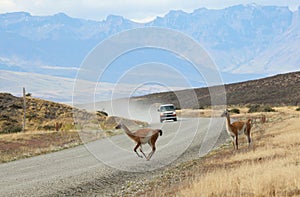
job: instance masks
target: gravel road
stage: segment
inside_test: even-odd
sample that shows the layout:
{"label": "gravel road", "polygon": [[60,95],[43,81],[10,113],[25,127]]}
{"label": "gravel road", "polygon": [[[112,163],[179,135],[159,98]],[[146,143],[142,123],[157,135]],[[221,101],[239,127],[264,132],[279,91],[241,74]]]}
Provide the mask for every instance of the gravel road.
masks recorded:
{"label": "gravel road", "polygon": [[[150,126],[153,128],[161,128],[164,134],[157,139],[157,150],[149,162],[143,159],[137,157],[133,151],[134,144],[126,135],[121,135],[89,143],[85,145],[49,154],[21,160],[0,165],[0,196],[51,196],[90,195],[109,196],[120,190],[120,186],[129,180],[146,178],[159,173],[168,166],[177,164],[184,161],[190,160],[199,156],[200,146],[202,154],[219,144],[223,143],[227,136],[221,131],[224,127],[224,119],[192,118],[188,119],[180,119],[176,122],[157,123]],[[146,144],[143,148],[144,152],[149,152],[150,148]]]}

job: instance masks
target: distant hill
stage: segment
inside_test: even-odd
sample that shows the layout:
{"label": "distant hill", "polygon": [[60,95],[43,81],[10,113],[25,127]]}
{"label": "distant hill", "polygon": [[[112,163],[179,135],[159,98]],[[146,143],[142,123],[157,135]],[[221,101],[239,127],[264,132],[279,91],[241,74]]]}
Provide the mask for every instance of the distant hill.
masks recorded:
{"label": "distant hill", "polygon": [[[101,112],[96,113],[71,107],[71,106],[59,103],[48,101],[27,96],[26,99],[26,130],[34,131],[39,130],[45,131],[50,130],[54,131],[56,123],[62,124],[59,130],[62,131],[77,130],[86,129],[99,130],[100,128],[105,129],[111,129],[115,123],[115,119],[121,119],[117,117],[108,116],[105,113]],[[22,130],[23,112],[23,98],[14,96],[8,93],[0,93],[0,133],[8,133],[19,132]],[[144,123],[138,121],[126,120],[128,125],[133,124],[144,125]]]}
{"label": "distant hill", "polygon": [[[282,74],[274,76],[261,79],[248,81],[239,83],[229,84],[225,84],[226,96],[228,106],[229,105],[252,104],[277,105],[300,105],[300,72],[291,72],[293,73]],[[192,95],[190,94],[196,93],[199,105],[200,106],[210,106],[211,102],[211,99],[208,88],[199,88],[192,90],[185,90],[172,92],[168,92],[152,94],[144,96],[132,98],[134,100],[138,102],[146,104],[163,103],[174,103],[177,107],[186,108],[195,108],[194,103],[189,101]],[[180,105],[176,95],[181,95],[181,103]]]}
{"label": "distant hill", "polygon": [[[66,105],[34,98],[28,97],[26,99],[26,129],[35,130],[55,130],[55,123],[63,123],[61,130],[66,130],[75,129],[73,114],[75,109],[70,106]],[[22,130],[23,110],[23,98],[14,96],[8,93],[0,93],[0,133],[18,132]],[[78,114],[87,118],[91,118],[96,115],[87,112],[83,110],[77,110]]]}

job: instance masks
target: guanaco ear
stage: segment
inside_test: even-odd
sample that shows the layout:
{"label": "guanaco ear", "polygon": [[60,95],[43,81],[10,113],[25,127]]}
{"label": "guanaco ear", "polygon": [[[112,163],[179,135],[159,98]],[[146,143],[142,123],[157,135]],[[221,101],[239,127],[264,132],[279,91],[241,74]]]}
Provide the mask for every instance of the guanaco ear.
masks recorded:
{"label": "guanaco ear", "polygon": [[223,113],[222,112],[221,117],[223,117],[227,115],[228,114],[228,110],[226,108]]}
{"label": "guanaco ear", "polygon": [[225,111],[225,115],[229,114],[230,111],[227,109]]}

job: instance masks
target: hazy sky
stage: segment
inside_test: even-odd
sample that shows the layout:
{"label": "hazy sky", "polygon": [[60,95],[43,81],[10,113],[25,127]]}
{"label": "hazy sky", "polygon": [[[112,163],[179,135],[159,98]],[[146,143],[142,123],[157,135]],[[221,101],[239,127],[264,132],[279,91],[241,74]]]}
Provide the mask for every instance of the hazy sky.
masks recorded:
{"label": "hazy sky", "polygon": [[33,15],[52,15],[56,13],[63,12],[72,17],[83,18],[97,20],[102,20],[106,18],[106,16],[111,14],[124,16],[126,18],[137,21],[144,22],[153,19],[157,16],[163,16],[170,10],[183,10],[187,12],[191,12],[195,9],[204,7],[214,9],[218,9],[238,4],[246,4],[255,3],[261,5],[271,5],[288,6],[292,10],[296,10],[300,4],[300,0],[0,0],[0,13],[23,11],[31,13]]}

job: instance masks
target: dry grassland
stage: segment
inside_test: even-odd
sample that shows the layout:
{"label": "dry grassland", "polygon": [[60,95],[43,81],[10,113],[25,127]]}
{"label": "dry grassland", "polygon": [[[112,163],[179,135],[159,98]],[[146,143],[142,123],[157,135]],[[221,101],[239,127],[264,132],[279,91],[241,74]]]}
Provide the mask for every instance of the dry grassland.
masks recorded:
{"label": "dry grassland", "polygon": [[247,114],[245,110],[241,110],[241,115],[236,115],[235,119],[244,119],[250,117],[257,119],[253,125],[252,132],[253,145],[249,150],[245,137],[240,137],[240,149],[237,151],[233,150],[232,144],[229,142],[217,150],[213,151],[207,156],[187,162],[181,164],[163,171],[160,176],[151,178],[150,180],[143,180],[143,184],[138,182],[136,186],[140,186],[146,189],[138,192],[132,191],[128,191],[122,192],[131,196],[189,196],[187,197],[227,196],[300,196],[300,113],[295,111],[296,107],[281,107],[275,108],[278,112],[264,113],[267,117],[267,121],[264,125],[260,121],[261,113]]}
{"label": "dry grassland", "polygon": [[261,124],[253,128],[253,134],[254,144],[252,150],[246,150],[246,142],[240,151],[233,152],[227,149],[221,150],[214,156],[208,157],[205,162],[205,166],[207,166],[207,172],[200,171],[198,176],[188,181],[184,188],[177,190],[173,187],[173,191],[176,196],[300,196],[300,122],[299,113],[295,112],[294,108],[282,107],[275,109],[279,112],[269,114],[268,117],[269,122],[263,125]]}
{"label": "dry grassland", "polygon": [[7,162],[19,159],[24,158],[30,157],[57,151],[68,148],[76,146],[82,143],[77,131],[60,132],[52,131],[28,131],[24,133],[2,134],[0,137],[0,163]]}
{"label": "dry grassland", "polygon": [[[211,165],[217,163],[222,163],[224,167],[213,169],[206,173],[202,174],[194,180],[190,182],[187,188],[178,191],[178,196],[296,196],[300,195],[300,124],[299,119],[291,119],[279,124],[275,124],[266,129],[264,136],[255,136],[260,140],[256,142],[254,150],[237,152],[224,158],[216,158],[211,160]],[[217,154],[223,154],[221,152]]]}

